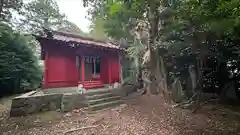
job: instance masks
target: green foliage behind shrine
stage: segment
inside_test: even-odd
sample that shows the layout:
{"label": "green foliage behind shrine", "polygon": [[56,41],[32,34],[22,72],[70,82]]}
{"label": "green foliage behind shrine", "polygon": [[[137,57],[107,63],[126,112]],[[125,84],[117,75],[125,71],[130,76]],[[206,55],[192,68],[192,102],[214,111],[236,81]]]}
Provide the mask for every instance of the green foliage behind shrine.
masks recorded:
{"label": "green foliage behind shrine", "polygon": [[39,43],[35,39],[35,38],[28,35],[35,34],[39,34],[43,32],[43,28],[76,34],[77,35],[88,36],[88,33],[83,32],[77,25],[69,21],[65,14],[61,14],[56,0],[36,0],[26,1],[20,0],[6,1],[4,0],[0,2],[0,96],[3,96],[7,94],[19,93],[24,92],[29,90],[33,90],[41,86],[43,74],[43,66],[40,67],[40,62],[38,58],[40,58],[40,47]]}
{"label": "green foliage behind shrine", "polygon": [[13,31],[12,28],[7,25],[3,24],[0,24],[0,88],[1,86],[0,92],[0,96],[2,96],[8,94],[18,93],[23,92],[28,90],[32,90],[40,86],[40,84],[42,80],[42,70],[39,65],[37,57],[35,56],[33,51],[34,46],[30,41],[31,37],[24,36],[19,33]]}

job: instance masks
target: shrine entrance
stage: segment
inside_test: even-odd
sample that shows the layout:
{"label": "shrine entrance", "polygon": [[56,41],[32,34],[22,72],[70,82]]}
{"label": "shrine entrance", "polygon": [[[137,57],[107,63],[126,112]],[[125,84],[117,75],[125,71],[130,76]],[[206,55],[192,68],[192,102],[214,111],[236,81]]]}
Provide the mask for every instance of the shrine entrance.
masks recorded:
{"label": "shrine entrance", "polygon": [[[81,56],[77,56],[77,61],[79,77],[79,81],[87,81],[100,80],[100,57],[98,56],[83,56],[83,58],[84,62],[80,61],[82,60],[82,57]],[[84,75],[84,80],[82,80],[83,78]]]}
{"label": "shrine entrance", "polygon": [[98,56],[77,56],[78,73],[79,73],[78,77],[79,79],[79,83],[83,85],[85,88],[92,87],[103,87],[103,83],[101,79],[100,72],[100,57]]}
{"label": "shrine entrance", "polygon": [[84,75],[85,73],[85,80],[87,81],[100,80],[100,57],[96,56],[84,56],[85,71]]}

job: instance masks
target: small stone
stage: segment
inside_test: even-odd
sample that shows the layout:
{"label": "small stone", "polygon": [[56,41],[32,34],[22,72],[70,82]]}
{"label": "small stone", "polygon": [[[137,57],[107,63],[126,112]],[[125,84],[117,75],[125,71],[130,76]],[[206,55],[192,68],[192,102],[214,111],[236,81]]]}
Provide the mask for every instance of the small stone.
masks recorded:
{"label": "small stone", "polygon": [[79,109],[75,109],[71,112],[75,113],[79,113],[81,111]]}
{"label": "small stone", "polygon": [[73,115],[71,113],[67,113],[63,116],[65,117],[69,117]]}
{"label": "small stone", "polygon": [[33,122],[35,123],[39,123],[40,121],[40,119],[38,119]]}
{"label": "small stone", "polygon": [[55,110],[58,112],[61,112],[61,110],[59,109]]}

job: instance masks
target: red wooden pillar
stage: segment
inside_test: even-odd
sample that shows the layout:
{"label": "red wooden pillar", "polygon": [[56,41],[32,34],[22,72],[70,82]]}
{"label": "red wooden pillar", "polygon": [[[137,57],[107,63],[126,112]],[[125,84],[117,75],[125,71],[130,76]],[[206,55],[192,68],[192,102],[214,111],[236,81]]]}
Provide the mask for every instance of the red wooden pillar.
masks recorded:
{"label": "red wooden pillar", "polygon": [[80,63],[79,56],[77,54],[75,59],[76,61],[76,74],[77,72],[76,76],[77,80],[77,85],[79,85],[80,77],[79,75],[81,71],[80,70]]}
{"label": "red wooden pillar", "polygon": [[119,70],[118,75],[118,79],[119,83],[122,83],[123,82],[123,78],[122,69],[121,62],[122,58],[121,55],[118,55],[118,66]]}
{"label": "red wooden pillar", "polygon": [[111,62],[111,58],[108,58],[108,75],[109,85],[111,85],[112,81],[112,67],[111,69],[112,65]]}
{"label": "red wooden pillar", "polygon": [[85,76],[85,68],[84,70],[85,66],[84,56],[82,54],[81,59],[81,74],[82,86],[84,84]]}
{"label": "red wooden pillar", "polygon": [[44,83],[44,88],[49,87],[47,86],[48,82],[48,52],[45,52],[44,66],[44,81],[43,79]]}

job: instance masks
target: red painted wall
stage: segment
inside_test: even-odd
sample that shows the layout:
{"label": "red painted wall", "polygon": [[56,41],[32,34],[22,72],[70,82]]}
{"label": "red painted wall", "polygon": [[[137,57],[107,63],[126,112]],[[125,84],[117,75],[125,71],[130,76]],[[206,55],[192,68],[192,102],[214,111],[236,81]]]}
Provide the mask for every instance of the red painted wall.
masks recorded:
{"label": "red painted wall", "polygon": [[[76,55],[88,55],[90,54],[85,54],[85,52],[92,52],[93,49],[88,48],[88,51],[85,51],[78,54],[76,54],[76,49],[72,48],[68,48],[64,45],[50,44],[45,44],[44,51],[45,49],[45,63],[44,84],[44,88],[50,88],[69,87],[78,86],[79,76],[78,69],[76,65]],[[100,63],[101,61],[100,73],[101,81],[106,84],[108,84],[111,80],[111,83],[118,82],[120,82],[120,64],[118,58],[118,54],[117,52],[113,52],[101,50],[96,50],[95,48],[95,55],[100,55]],[[78,49],[82,50],[81,48]]]}
{"label": "red painted wall", "polygon": [[101,80],[104,82],[102,83],[108,84],[110,82],[111,84],[115,82],[120,82],[120,64],[118,58],[118,56],[114,55],[108,55],[110,56],[105,56],[101,58],[101,71],[100,76],[101,74]]}
{"label": "red painted wall", "polygon": [[46,57],[47,57],[45,60],[46,67],[45,74],[45,88],[64,87],[77,86],[78,80],[78,73],[76,65],[76,56],[64,51],[61,52],[61,53],[54,51],[50,51]]}
{"label": "red painted wall", "polygon": [[101,79],[104,84],[108,84],[108,74],[109,76],[108,69],[108,57],[104,56],[103,55],[100,59],[100,75]]}
{"label": "red painted wall", "polygon": [[116,82],[120,82],[120,64],[118,58],[118,56],[114,57],[112,57],[111,60],[111,79],[112,83]]}

